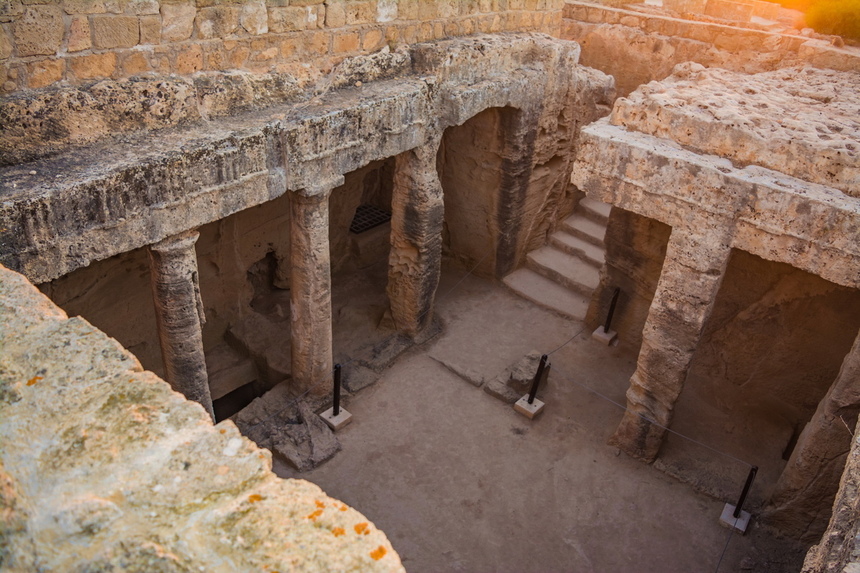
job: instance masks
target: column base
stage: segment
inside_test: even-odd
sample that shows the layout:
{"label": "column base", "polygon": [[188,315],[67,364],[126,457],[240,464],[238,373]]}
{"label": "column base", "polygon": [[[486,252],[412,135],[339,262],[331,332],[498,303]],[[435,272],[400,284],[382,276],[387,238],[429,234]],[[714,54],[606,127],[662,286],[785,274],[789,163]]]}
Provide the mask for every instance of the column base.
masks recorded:
{"label": "column base", "polygon": [[532,404],[528,404],[528,395],[525,395],[514,404],[514,410],[530,419],[532,419],[538,415],[543,411],[545,404],[544,402],[535,398]]}
{"label": "column base", "polygon": [[333,412],[333,408],[330,408],[319,415],[325,423],[334,431],[340,430],[351,422],[352,416],[349,412],[342,408],[339,409],[339,413],[335,416]]}
{"label": "column base", "polygon": [[657,457],[665,433],[664,429],[628,410],[614,433],[609,440],[607,444],[618,448],[630,456],[646,463],[652,463]]}

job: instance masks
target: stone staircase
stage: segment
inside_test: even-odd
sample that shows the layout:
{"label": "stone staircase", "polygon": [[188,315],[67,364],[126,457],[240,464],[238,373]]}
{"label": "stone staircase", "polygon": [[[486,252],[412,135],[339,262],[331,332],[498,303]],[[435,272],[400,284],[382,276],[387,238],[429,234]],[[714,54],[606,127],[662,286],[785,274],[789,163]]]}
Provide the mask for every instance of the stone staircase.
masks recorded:
{"label": "stone staircase", "polygon": [[527,254],[527,264],[504,278],[503,282],[516,293],[530,301],[575,320],[583,320],[587,311],[591,296],[599,281],[599,271],[604,262],[604,237],[610,209],[610,205],[583,198],[574,213],[565,220],[560,228],[550,236],[548,244]]}

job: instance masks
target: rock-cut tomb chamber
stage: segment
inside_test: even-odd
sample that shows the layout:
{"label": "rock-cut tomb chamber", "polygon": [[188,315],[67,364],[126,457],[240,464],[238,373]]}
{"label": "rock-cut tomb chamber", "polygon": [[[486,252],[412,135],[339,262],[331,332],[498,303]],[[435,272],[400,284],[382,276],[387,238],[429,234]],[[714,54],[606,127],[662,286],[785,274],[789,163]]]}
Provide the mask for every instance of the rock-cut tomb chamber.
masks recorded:
{"label": "rock-cut tomb chamber", "polygon": [[[594,329],[602,322],[616,288],[620,290],[614,323],[621,344],[637,358],[622,418],[609,444],[719,497],[728,486],[706,461],[678,470],[664,454],[666,433],[696,412],[682,401],[691,394],[723,412],[725,425],[744,427],[746,416],[762,421],[763,477],[771,483],[756,518],[779,533],[810,545],[803,571],[847,571],[855,564],[860,511],[860,448],[855,437],[860,391],[860,52],[835,40],[781,26],[779,6],[759,1],[612,5],[552,0],[201,2],[143,0],[33,3],[0,1],[0,549],[0,568],[11,571],[168,570],[404,570],[390,541],[366,517],[306,481],[278,479],[271,471],[272,451],[302,469],[322,463],[340,447],[315,413],[330,405],[335,362],[356,361],[345,385],[357,393],[392,356],[444,330],[433,312],[444,258]],[[386,287],[363,348],[333,325],[332,291],[340,277],[384,268]],[[282,399],[294,409],[269,411],[263,396]]]}

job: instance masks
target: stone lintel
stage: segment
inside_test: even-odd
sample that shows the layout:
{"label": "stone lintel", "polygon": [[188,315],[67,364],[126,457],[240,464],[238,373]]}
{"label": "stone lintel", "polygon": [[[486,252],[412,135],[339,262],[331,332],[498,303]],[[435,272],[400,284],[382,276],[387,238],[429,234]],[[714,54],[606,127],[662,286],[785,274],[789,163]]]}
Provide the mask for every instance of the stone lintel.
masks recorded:
{"label": "stone lintel", "polygon": [[[3,179],[0,192],[0,262],[22,272],[36,283],[52,280],[98,260],[141,247],[276,198],[289,189],[310,194],[334,173],[345,173],[378,159],[392,156],[423,142],[426,118],[432,117],[427,98],[412,79],[385,83],[394,95],[371,97],[364,93],[339,93],[322,99],[315,116],[306,120],[275,119],[284,108],[274,108],[269,115],[242,121],[243,116],[219,119],[216,124],[162,132],[160,140],[104,146],[99,145],[26,164],[0,169]],[[337,146],[344,137],[355,144]],[[316,156],[309,145],[321,146]]]}
{"label": "stone lintel", "polygon": [[674,226],[683,225],[693,217],[726,227],[724,232],[731,232],[731,246],[773,261],[786,263],[844,286],[860,289],[860,244],[855,240],[857,227],[860,223],[860,200],[848,196],[836,189],[804,181],[758,166],[736,168],[727,159],[687,151],[671,141],[630,131],[601,120],[582,129],[581,143],[571,180],[591,198]]}

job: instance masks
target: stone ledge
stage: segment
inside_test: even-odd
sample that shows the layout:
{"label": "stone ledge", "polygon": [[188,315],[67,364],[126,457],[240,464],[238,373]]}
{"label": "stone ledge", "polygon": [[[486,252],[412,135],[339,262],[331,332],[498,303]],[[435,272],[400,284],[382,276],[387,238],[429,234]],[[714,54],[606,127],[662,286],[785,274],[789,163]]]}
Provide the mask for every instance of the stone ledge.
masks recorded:
{"label": "stone ledge", "polygon": [[733,236],[732,246],[773,261],[784,262],[845,286],[859,289],[860,250],[855,240],[860,222],[860,202],[836,189],[800,180],[763,167],[752,166],[737,168],[727,159],[686,150],[674,142],[611,125],[606,118],[583,129],[572,181],[591,198],[649,217],[672,226],[684,227],[696,221],[723,228]]}
{"label": "stone ledge", "polygon": [[397,555],[384,535],[358,512],[329,497],[316,486],[301,480],[280,480],[271,471],[271,455],[240,435],[232,421],[212,426],[202,407],[173,392],[165,382],[141,369],[136,359],[118,344],[80,318],[69,318],[19,275],[0,266],[0,335],[3,341],[0,368],[0,507],[10,518],[4,529],[4,566],[16,570],[45,570],[68,571],[119,566],[149,570],[178,571],[324,570],[404,571]]}
{"label": "stone ledge", "polygon": [[860,197],[860,106],[860,75],[813,68],[790,68],[750,75],[718,69],[707,69],[700,65],[689,63],[677,66],[672,76],[660,82],[643,86],[628,96],[617,101],[610,118],[612,124],[673,141],[705,153],[730,158],[735,164],[756,164],[801,179],[835,188],[855,197]]}

